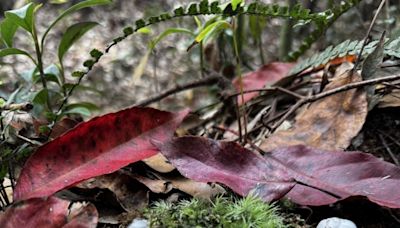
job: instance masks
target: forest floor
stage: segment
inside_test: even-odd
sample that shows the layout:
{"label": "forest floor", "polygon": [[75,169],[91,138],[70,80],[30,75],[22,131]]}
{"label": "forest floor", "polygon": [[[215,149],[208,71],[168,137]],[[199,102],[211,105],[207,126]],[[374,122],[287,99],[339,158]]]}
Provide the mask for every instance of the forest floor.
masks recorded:
{"label": "forest floor", "polygon": [[[101,108],[97,115],[112,112],[131,106],[150,97],[182,84],[203,79],[198,54],[193,51],[186,52],[193,40],[184,36],[176,35],[164,39],[152,54],[141,77],[134,79],[134,73],[147,51],[148,42],[166,28],[173,27],[195,28],[194,19],[188,19],[169,22],[151,27],[151,34],[137,34],[114,47],[89,74],[82,83],[96,91],[77,91],[70,100],[92,102]],[[113,39],[121,34],[124,27],[133,24],[137,19],[170,10],[179,5],[189,1],[162,1],[125,1],[121,0],[112,5],[86,10],[73,16],[58,26],[50,35],[46,46],[44,62],[50,64],[56,55],[57,43],[65,29],[73,22],[86,21],[95,21],[101,24],[84,36],[71,50],[66,58],[65,67],[67,74],[79,69],[93,48],[103,50]],[[387,100],[364,114],[365,119],[361,124],[353,140],[343,149],[351,151],[362,151],[373,155],[381,160],[399,166],[400,152],[400,100],[397,96],[399,90],[395,80],[393,100]],[[400,211],[381,206],[366,200],[362,197],[355,197],[326,206],[313,207],[294,205],[289,206],[284,202],[277,203],[284,215],[297,227],[313,227],[322,219],[330,217],[338,217],[352,220],[359,227],[400,227]],[[150,106],[169,111],[174,111],[188,107],[197,112],[214,117],[200,125],[188,122],[182,135],[191,133],[216,139],[233,140],[238,141],[238,125],[234,107],[228,104],[209,111],[202,108],[219,101],[212,84],[209,88],[198,88],[175,94]],[[376,9],[376,4],[369,2],[344,14],[311,49],[302,58],[310,56],[332,44],[338,44],[347,39],[360,40],[364,38],[373,15],[371,9]],[[254,126],[249,127],[249,138],[259,147],[262,139],[273,134],[267,128],[274,128],[276,121],[296,103],[293,97],[279,97],[283,94],[273,94],[275,100],[263,95],[250,104],[247,112],[249,126],[251,120],[256,120]],[[117,227],[114,221],[129,220],[138,215],[131,213],[122,218],[120,212],[126,209],[110,192],[88,190],[81,185],[82,189],[75,189],[75,194],[81,194],[85,199],[98,197],[94,202],[103,215],[101,227]],[[11,93],[16,87],[16,77],[31,67],[23,58],[17,57],[5,58],[0,74],[3,84],[0,93]],[[282,21],[273,19],[266,26],[262,37],[266,63],[276,61],[279,45],[279,34]],[[149,202],[177,197],[187,198],[192,194],[182,193],[178,188],[165,194],[159,194],[148,190],[143,180],[135,176],[142,189],[130,194],[135,194],[138,204],[149,206],[139,197],[145,197]],[[333,78],[339,66],[327,67],[311,74],[309,84],[295,91],[303,96],[316,91],[313,79],[320,79],[326,72]],[[60,5],[45,4],[38,16],[38,30],[42,32],[47,25],[47,17],[55,17],[64,6]],[[249,59],[243,60],[246,64],[243,70],[244,74],[255,72],[263,66],[257,52],[251,47],[243,54]],[[286,130],[295,125],[307,108],[307,104],[282,121],[274,130]],[[139,174],[158,176],[145,167],[147,163],[142,162],[129,167],[130,172],[137,170]],[[345,132],[349,125],[359,121],[357,118],[334,122],[339,126],[331,129]],[[217,64],[230,67],[235,63],[231,52],[227,62],[219,62],[212,58],[206,65],[211,68]],[[26,37],[20,33],[16,42],[19,47],[30,50],[32,45],[26,42]],[[179,176],[176,170],[161,178],[163,183],[172,182],[173,177]],[[385,25],[381,25],[372,31],[371,37],[378,39]],[[326,139],[322,137],[320,145],[329,145],[331,138]],[[209,50],[214,53],[220,51],[215,46],[210,45]],[[393,33],[399,29],[399,22],[392,27]],[[299,44],[299,40],[294,40],[293,45],[295,49]],[[400,73],[398,67],[390,73]],[[109,203],[118,209],[109,209]],[[301,79],[293,82],[301,85]],[[336,151],[340,145],[336,146],[331,149]],[[257,117],[259,113],[264,113],[262,117]],[[69,76],[70,82],[75,79]],[[217,65],[218,70],[224,68]],[[332,119],[337,118],[332,114]]]}

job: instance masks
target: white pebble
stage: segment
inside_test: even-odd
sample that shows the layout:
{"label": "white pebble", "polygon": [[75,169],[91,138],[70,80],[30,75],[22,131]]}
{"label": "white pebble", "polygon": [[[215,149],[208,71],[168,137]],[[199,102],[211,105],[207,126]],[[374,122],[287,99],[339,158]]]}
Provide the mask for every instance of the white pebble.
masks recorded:
{"label": "white pebble", "polygon": [[147,220],[145,219],[134,219],[130,225],[129,224],[128,228],[148,228],[149,226],[149,224]]}
{"label": "white pebble", "polygon": [[354,222],[350,221],[350,220],[338,218],[336,217],[331,217],[333,218],[328,218],[321,221],[319,223],[317,227],[318,228],[357,228],[357,227]]}

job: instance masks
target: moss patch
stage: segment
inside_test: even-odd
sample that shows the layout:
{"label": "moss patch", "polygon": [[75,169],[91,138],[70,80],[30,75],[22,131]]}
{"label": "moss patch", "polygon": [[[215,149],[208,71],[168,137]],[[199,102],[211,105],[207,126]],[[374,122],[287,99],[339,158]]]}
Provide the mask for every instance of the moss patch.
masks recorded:
{"label": "moss patch", "polygon": [[252,195],[242,199],[238,199],[222,197],[216,198],[214,201],[210,202],[197,199],[185,200],[175,204],[168,203],[163,201],[157,202],[150,208],[144,211],[144,216],[149,220],[151,227],[239,227],[253,227],[276,228],[284,227],[283,218],[279,214],[278,209],[275,205],[267,204]]}

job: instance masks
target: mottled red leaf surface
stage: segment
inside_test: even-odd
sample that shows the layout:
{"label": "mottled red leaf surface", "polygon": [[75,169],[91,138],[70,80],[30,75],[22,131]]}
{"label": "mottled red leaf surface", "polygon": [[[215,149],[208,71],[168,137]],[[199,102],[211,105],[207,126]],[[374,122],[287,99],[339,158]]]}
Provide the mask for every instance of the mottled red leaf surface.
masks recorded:
{"label": "mottled red leaf surface", "polygon": [[[264,86],[271,85],[286,76],[293,67],[295,65],[292,63],[274,62],[263,66],[259,69],[257,71],[251,72],[243,76],[242,82],[243,86],[243,91],[258,89],[262,89]],[[253,93],[248,93],[244,94],[244,102],[248,101],[259,94],[257,91]],[[232,82],[237,90],[240,91],[240,82],[238,77]],[[238,97],[239,104],[242,104],[242,98]]]}
{"label": "mottled red leaf surface", "polygon": [[284,196],[288,197],[293,202],[304,205],[327,205],[352,196],[365,196],[371,201],[386,207],[400,208],[400,169],[391,163],[385,162],[369,154],[359,152],[327,151],[315,149],[301,145],[278,149],[267,154],[263,157],[235,143],[218,141],[197,137],[181,137],[159,145],[159,149],[184,176],[197,181],[206,182],[217,182],[225,184],[238,194],[243,195],[254,192],[267,201],[277,200]]}
{"label": "mottled red leaf surface", "polygon": [[66,224],[67,220],[68,207],[71,202],[63,200],[53,197],[51,197],[46,200],[44,199],[33,199],[16,204],[11,207],[7,209],[5,213],[0,215],[0,227],[5,228],[37,228],[35,227],[57,228],[61,227]]}
{"label": "mottled red leaf surface", "polygon": [[69,206],[71,202],[54,197],[50,197],[46,199],[41,199],[37,198],[17,203],[10,207],[2,214],[0,214],[0,227],[3,228],[59,228],[61,227],[66,228],[96,228],[98,221],[98,213],[96,208],[92,203],[78,208],[72,208],[70,213]]}
{"label": "mottled red leaf surface", "polygon": [[129,164],[154,155],[159,151],[151,144],[151,139],[164,142],[172,137],[175,130],[189,111],[171,113],[149,108],[139,108],[135,107],[114,113],[108,114],[78,125],[63,135],[39,148],[26,162],[17,183],[14,193],[14,200],[18,201],[36,197],[45,197],[81,181],[97,176],[113,172]]}

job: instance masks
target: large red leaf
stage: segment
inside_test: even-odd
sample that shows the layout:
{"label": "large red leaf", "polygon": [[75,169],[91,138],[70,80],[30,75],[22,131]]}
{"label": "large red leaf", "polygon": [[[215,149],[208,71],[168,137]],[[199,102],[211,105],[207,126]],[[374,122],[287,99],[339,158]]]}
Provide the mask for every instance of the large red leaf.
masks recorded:
{"label": "large red leaf", "polygon": [[149,108],[139,108],[135,107],[95,118],[87,122],[80,124],[60,137],[39,148],[28,160],[24,166],[14,192],[14,200],[18,201],[31,198],[48,196],[62,189],[89,178],[113,172],[129,164],[156,154],[158,150],[151,144],[151,140],[165,141],[171,138],[176,128],[188,112],[172,113]]}
{"label": "large red leaf", "polygon": [[[263,66],[259,69],[257,71],[251,72],[243,76],[242,80],[243,90],[244,91],[248,90],[261,89],[265,86],[273,84],[287,75],[294,65],[293,63],[273,62]],[[244,94],[244,102],[246,102],[258,95],[258,91],[253,93],[248,93]],[[241,91],[240,90],[241,85],[238,77],[232,82],[237,90],[237,91]],[[242,98],[238,97],[239,104],[242,104]]]}
{"label": "large red leaf", "polygon": [[375,203],[392,208],[400,208],[400,192],[398,188],[400,184],[400,169],[394,165],[383,161],[368,154],[360,152],[352,152],[334,151],[328,152],[304,146],[294,146],[275,150],[263,157],[233,142],[223,142],[197,137],[181,137],[159,145],[160,152],[185,176],[196,181],[207,182],[219,182],[226,185],[239,194],[245,195],[252,191],[267,201],[277,200],[284,196],[296,203],[304,205],[326,205],[353,196],[364,196]]}

